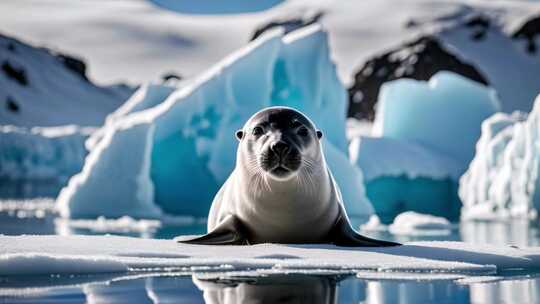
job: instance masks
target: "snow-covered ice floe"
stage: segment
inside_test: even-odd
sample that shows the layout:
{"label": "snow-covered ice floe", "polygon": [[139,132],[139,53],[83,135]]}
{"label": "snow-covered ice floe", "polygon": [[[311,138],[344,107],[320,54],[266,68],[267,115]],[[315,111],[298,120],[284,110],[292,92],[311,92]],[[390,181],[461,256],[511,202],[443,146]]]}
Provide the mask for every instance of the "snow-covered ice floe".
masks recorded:
{"label": "snow-covered ice floe", "polygon": [[378,248],[349,248],[326,245],[292,245],[264,244],[249,246],[207,246],[179,244],[172,240],[145,239],[114,236],[0,236],[0,275],[39,275],[60,274],[161,272],[182,271],[189,273],[249,271],[256,274],[258,271],[278,273],[314,273],[324,271],[351,273],[370,272],[371,277],[378,273],[387,277],[393,274],[414,273],[420,276],[424,274],[449,274],[462,276],[493,275],[513,269],[532,270],[540,266],[540,247],[516,248],[505,246],[478,245],[456,242],[420,242],[408,243],[400,247]]}
{"label": "snow-covered ice floe", "polygon": [[409,236],[413,237],[418,236],[434,236],[449,235],[453,230],[458,228],[458,224],[453,224],[445,218],[426,214],[419,213],[412,211],[406,211],[396,216],[390,225],[386,225],[382,223],[377,215],[372,215],[366,223],[360,226],[360,231],[387,231],[396,236]]}
{"label": "snow-covered ice floe", "polygon": [[367,196],[371,201],[377,213],[391,218],[404,211],[411,210],[445,216],[453,219],[458,216],[460,205],[457,195],[457,181],[474,155],[474,146],[479,137],[482,121],[499,110],[500,105],[494,91],[489,88],[451,72],[438,72],[428,82],[405,79],[389,82],[383,85],[379,96],[378,109],[372,133],[373,137],[358,137],[352,140],[349,148],[352,162],[363,171],[366,184]]}
{"label": "snow-covered ice floe", "polygon": [[325,134],[323,147],[329,164],[341,189],[347,210],[351,215],[368,217],[374,210],[365,196],[361,171],[349,162],[347,141],[345,133],[346,91],[337,76],[334,64],[330,59],[326,33],[317,24],[285,35],[279,30],[268,32],[215,65],[199,77],[174,90],[168,87],[154,86],[143,87],[126,105],[108,117],[105,126],[88,143],[92,150],[87,158],[82,172],[71,179],[67,187],[63,189],[58,199],[63,216],[75,217],[94,217],[102,215],[112,217],[127,215],[135,217],[159,217],[162,213],[206,216],[213,197],[234,167],[237,142],[233,135],[253,113],[267,106],[284,105],[298,109],[310,117]]}
{"label": "snow-covered ice floe", "polygon": [[532,112],[527,116],[521,113],[515,113],[511,115],[501,113],[494,115],[485,121],[482,126],[482,135],[476,146],[476,155],[467,171],[460,180],[459,195],[463,202],[462,217],[466,219],[496,219],[516,217],[525,218],[536,218],[540,207],[539,177],[540,159],[540,97],[537,97]]}

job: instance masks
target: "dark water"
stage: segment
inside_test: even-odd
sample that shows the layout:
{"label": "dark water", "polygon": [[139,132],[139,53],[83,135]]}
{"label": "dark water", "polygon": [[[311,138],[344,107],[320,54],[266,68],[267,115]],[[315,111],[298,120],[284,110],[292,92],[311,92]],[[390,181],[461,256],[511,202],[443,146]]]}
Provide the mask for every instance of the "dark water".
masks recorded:
{"label": "dark water", "polygon": [[[540,303],[540,278],[534,273],[520,272],[501,279],[482,278],[473,280],[427,279],[402,280],[386,279],[367,280],[349,276],[292,274],[257,277],[239,277],[205,281],[184,273],[145,273],[127,276],[109,275],[18,276],[0,277],[0,303],[239,303]],[[8,235],[31,234],[99,234],[108,233],[150,238],[171,238],[180,234],[196,234],[205,232],[205,223],[196,219],[170,223],[146,229],[135,228],[108,231],[90,226],[82,227],[60,220],[54,210],[53,202],[38,200],[24,203],[14,201],[10,203],[0,202],[0,233]],[[426,236],[395,236],[386,231],[364,233],[376,237],[396,240],[401,242],[425,240],[446,240],[472,242],[476,244],[489,244],[527,246],[538,246],[540,242],[538,223],[526,221],[508,222],[468,222],[457,225],[455,229],[446,234]]]}

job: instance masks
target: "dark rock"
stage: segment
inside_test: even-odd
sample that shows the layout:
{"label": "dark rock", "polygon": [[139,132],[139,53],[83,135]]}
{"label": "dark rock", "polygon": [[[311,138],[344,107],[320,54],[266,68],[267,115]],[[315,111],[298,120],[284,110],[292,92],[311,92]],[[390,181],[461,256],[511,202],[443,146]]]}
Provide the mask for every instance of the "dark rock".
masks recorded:
{"label": "dark rock", "polygon": [[423,36],[386,53],[375,57],[367,61],[354,76],[354,84],[348,89],[349,97],[349,105],[348,116],[363,119],[373,120],[375,116],[374,107],[377,101],[380,87],[385,82],[401,78],[410,78],[418,80],[428,80],[436,73],[442,70],[451,71],[483,84],[487,85],[488,81],[475,67],[468,63],[463,61],[443,47],[439,41],[434,36]]}
{"label": "dark rock", "polygon": [[487,17],[480,15],[474,15],[466,20],[465,19],[464,25],[472,30],[471,39],[475,41],[479,41],[485,38],[490,27],[491,23],[490,19]]}
{"label": "dark rock", "polygon": [[23,86],[27,86],[28,82],[25,71],[22,67],[20,68],[15,67],[14,65],[7,61],[4,61],[2,65],[2,69],[8,78],[13,80]]}
{"label": "dark rock", "polygon": [[263,33],[268,30],[277,27],[283,27],[286,33],[288,33],[302,27],[304,27],[312,24],[318,22],[324,13],[322,12],[317,12],[317,13],[310,15],[299,16],[289,17],[278,20],[272,21],[264,25],[257,28],[254,33],[250,40],[251,41],[257,38]]}
{"label": "dark rock", "polygon": [[535,17],[534,17],[526,22],[516,31],[512,34],[512,38],[517,39],[521,39],[525,40],[526,44],[526,49],[528,53],[533,54],[537,52],[538,48],[535,42],[535,38],[540,32],[540,15]]}
{"label": "dark rock", "polygon": [[6,104],[5,105],[7,110],[14,113],[18,113],[20,111],[20,107],[18,104],[12,97],[8,96],[6,100]]}
{"label": "dark rock", "polygon": [[63,54],[57,54],[56,56],[61,63],[68,69],[80,76],[84,80],[88,81],[88,79],[86,73],[86,65],[84,61],[80,59]]}
{"label": "dark rock", "polygon": [[11,52],[15,52],[15,44],[14,44],[10,42],[9,44],[8,42],[6,49],[7,47],[7,50]]}
{"label": "dark rock", "polygon": [[176,74],[172,72],[171,73],[167,73],[162,76],[163,81],[167,81],[172,79],[177,80],[182,80],[182,76]]}

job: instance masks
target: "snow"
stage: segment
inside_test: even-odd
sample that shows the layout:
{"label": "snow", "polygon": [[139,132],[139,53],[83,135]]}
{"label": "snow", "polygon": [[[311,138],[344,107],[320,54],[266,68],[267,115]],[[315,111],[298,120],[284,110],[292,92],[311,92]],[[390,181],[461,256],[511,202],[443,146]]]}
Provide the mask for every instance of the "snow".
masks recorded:
{"label": "snow", "polygon": [[[450,49],[457,55],[467,61],[472,63],[486,76],[489,83],[496,91],[501,103],[501,111],[508,113],[515,111],[522,111],[529,112],[532,108],[533,100],[540,90],[540,84],[535,80],[540,78],[540,62],[517,47],[517,43],[497,24],[497,18],[493,17],[490,21],[489,27],[481,39],[474,40],[472,37],[475,32],[471,27],[451,25],[437,34],[441,39],[444,45]],[[523,17],[528,13],[521,13]],[[490,13],[484,16],[490,17]],[[537,7],[534,11],[538,11]]]}
{"label": "snow", "polygon": [[[118,107],[132,92],[130,88],[118,86],[100,87],[87,80],[81,75],[67,67],[57,55],[46,49],[34,47],[0,34],[0,64],[3,68],[0,72],[0,100],[5,101],[10,100],[13,108],[3,107],[0,111],[0,124],[24,127],[43,126],[56,126],[74,124],[85,126],[94,126],[101,125],[106,115]],[[15,78],[5,71],[6,66],[19,73],[19,78]]]}
{"label": "snow", "polygon": [[[374,54],[397,45],[422,33],[428,32],[441,16],[455,15],[464,9],[485,13],[494,13],[499,16],[506,32],[510,31],[525,19],[538,11],[539,4],[534,2],[467,0],[452,1],[424,0],[398,2],[390,0],[348,1],[335,2],[324,0],[288,0],[267,10],[251,13],[220,15],[199,15],[179,13],[156,6],[150,1],[118,0],[114,1],[100,0],[89,2],[82,0],[47,0],[45,4],[40,0],[0,1],[0,15],[4,31],[38,44],[48,44],[84,57],[90,66],[89,77],[104,83],[117,82],[127,80],[133,83],[141,83],[154,80],[164,73],[172,70],[184,76],[191,77],[205,70],[208,66],[246,43],[251,36],[255,28],[272,20],[304,11],[323,11],[322,24],[329,30],[333,53],[341,79],[346,83],[359,65]],[[412,20],[427,23],[414,28],[404,26]],[[28,22],[28,15],[32,15],[32,22]],[[499,51],[495,45],[490,51]],[[258,2],[252,5],[256,6],[264,6]],[[208,9],[199,5],[199,10]]]}
{"label": "snow", "polygon": [[[134,217],[159,217],[162,213],[206,216],[213,197],[234,167],[237,142],[233,135],[253,113],[265,107],[279,105],[294,107],[309,116],[324,133],[323,148],[329,165],[340,187],[348,213],[357,216],[368,216],[374,212],[364,193],[362,172],[349,163],[345,130],[346,93],[336,74],[335,67],[329,56],[326,32],[316,25],[283,35],[280,30],[269,32],[216,64],[203,74],[172,92],[167,88],[142,88],[126,105],[110,115],[98,138],[88,142],[92,148],[81,173],[73,177],[58,198],[63,215],[73,217],[94,217],[102,215],[109,217],[128,215]],[[159,102],[156,96],[160,96],[164,99]]]}
{"label": "snow", "polygon": [[422,235],[445,235],[450,234],[451,229],[455,228],[446,218],[434,216],[427,214],[423,214],[411,211],[407,211],[398,215],[394,220],[394,221],[389,227],[390,232],[395,235],[411,235],[415,236]]}
{"label": "snow", "polygon": [[71,125],[55,127],[38,127],[28,128],[9,125],[0,127],[0,171],[0,178],[15,180],[57,179],[64,182],[71,176],[80,171],[87,152],[84,146],[84,142],[94,129],[93,128]]}
{"label": "snow", "polygon": [[427,82],[408,79],[402,79],[386,83],[381,88],[373,133],[378,136],[415,142],[435,151],[458,160],[465,168],[474,155],[474,146],[480,135],[481,122],[499,110],[500,104],[493,90],[454,73],[443,71],[436,74]]}
{"label": "snow", "polygon": [[482,126],[482,135],[476,146],[476,154],[467,171],[460,180],[459,196],[463,202],[462,217],[466,219],[474,218],[479,219],[491,219],[517,217],[528,218],[536,218],[540,205],[540,197],[537,192],[539,181],[538,174],[540,161],[538,128],[540,121],[540,97],[537,97],[532,112],[526,117],[518,112],[513,115],[501,114],[494,115],[485,121]]}
{"label": "snow", "polygon": [[271,271],[275,273],[322,271],[326,270],[353,273],[364,271],[379,272],[389,276],[403,273],[430,274],[434,273],[459,275],[463,277],[481,275],[492,275],[513,269],[533,269],[540,264],[540,248],[518,248],[472,244],[456,242],[419,242],[409,243],[399,247],[383,248],[343,248],[327,245],[291,245],[263,244],[251,246],[204,246],[179,244],[171,240],[159,240],[112,236],[0,236],[0,275],[25,274],[46,274],[69,273],[73,274],[119,272],[132,272],[149,271],[157,272],[176,271],[198,272],[219,271]]}

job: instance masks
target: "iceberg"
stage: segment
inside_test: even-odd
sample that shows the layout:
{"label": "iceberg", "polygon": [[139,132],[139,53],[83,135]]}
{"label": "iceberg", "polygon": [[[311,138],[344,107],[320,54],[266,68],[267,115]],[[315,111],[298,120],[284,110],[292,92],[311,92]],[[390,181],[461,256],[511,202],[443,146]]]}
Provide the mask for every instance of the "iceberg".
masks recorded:
{"label": "iceberg", "polygon": [[221,61],[200,76],[175,89],[148,86],[141,88],[128,103],[108,117],[105,126],[87,143],[92,149],[85,162],[82,172],[72,178],[57,198],[63,216],[75,218],[106,216],[158,217],[164,214],[206,216],[213,197],[234,167],[237,142],[233,135],[253,113],[265,107],[279,105],[292,107],[308,115],[325,134],[323,145],[329,166],[341,188],[347,210],[351,216],[368,217],[373,213],[373,208],[365,195],[361,171],[350,163],[348,157],[348,142],[345,134],[346,92],[336,73],[336,69],[330,58],[326,32],[318,24],[285,34],[280,30],[270,31]]}
{"label": "iceberg", "polygon": [[460,203],[457,193],[457,182],[473,157],[475,144],[479,137],[482,121],[498,111],[500,104],[493,90],[457,74],[444,71],[436,74],[427,82],[408,79],[401,79],[384,84],[379,95],[378,109],[371,136],[361,136],[353,139],[349,147],[351,161],[361,169],[364,175],[367,195],[383,222],[388,223],[401,212],[412,211],[440,216],[455,220],[459,217]]}
{"label": "iceberg", "polygon": [[532,218],[536,218],[540,207],[540,192],[537,192],[540,184],[540,179],[538,174],[540,166],[540,140],[539,136],[540,112],[540,96],[536,98],[534,108],[528,116],[518,112],[511,115],[500,113],[494,115],[485,121],[482,126],[482,135],[476,146],[476,154],[467,171],[460,179],[459,190],[459,196],[463,202],[462,217],[468,219]]}
{"label": "iceberg", "polygon": [[[54,127],[36,127],[30,128],[8,125],[0,127],[0,178],[2,185],[32,181],[50,182],[53,189],[49,189],[56,195],[69,178],[81,170],[87,152],[84,145],[85,141],[95,129],[88,127],[81,127],[73,125]],[[0,187],[4,196],[6,196],[4,187]]]}

